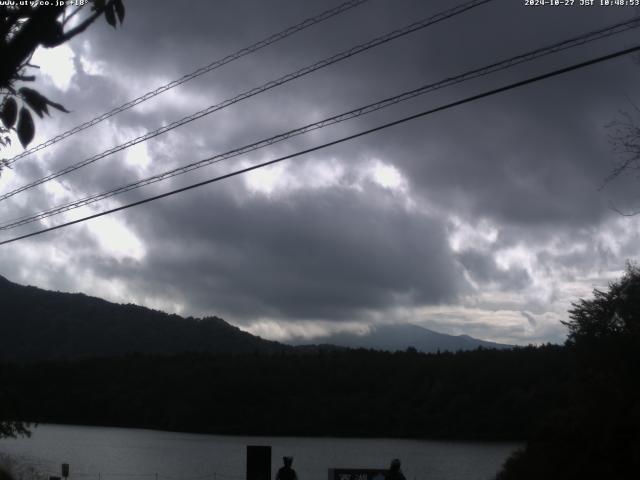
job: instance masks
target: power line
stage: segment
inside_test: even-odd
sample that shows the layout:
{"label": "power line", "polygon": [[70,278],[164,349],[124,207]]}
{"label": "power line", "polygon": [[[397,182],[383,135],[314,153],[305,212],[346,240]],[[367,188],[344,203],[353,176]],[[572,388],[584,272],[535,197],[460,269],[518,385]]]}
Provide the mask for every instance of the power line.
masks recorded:
{"label": "power line", "polygon": [[627,21],[616,24],[522,54],[433,83],[331,117],[213,156],[100,193],[91,195],[50,209],[39,213],[12,220],[0,225],[0,230],[6,230],[24,225],[87,205],[200,168],[274,144],[305,133],[368,114],[432,91],[483,76],[554,53],[618,34],[640,26],[640,16]]}
{"label": "power line", "polygon": [[160,94],[247,55],[286,38],[313,25],[317,24],[367,2],[368,0],[349,0],[339,5],[277,33],[215,61],[194,71],[144,94],[124,104],[60,134],[9,159],[5,159],[7,167],[11,165],[20,159],[54,144],[135,106]]}
{"label": "power line", "polygon": [[206,108],[195,113],[98,154],[69,166],[9,192],[4,194],[0,195],[0,202],[17,194],[93,163],[101,159],[130,147],[148,140],[203,117],[293,80],[391,41],[445,20],[487,3],[494,0],[473,0],[427,18],[368,41],[291,73],[244,92],[224,101]]}
{"label": "power line", "polygon": [[495,89],[478,94],[438,107],[412,115],[345,137],[291,154],[223,175],[138,201],[58,225],[2,241],[0,245],[4,245],[76,224],[167,197],[229,178],[309,153],[342,143],[413,120],[438,112],[517,88],[589,66],[635,52],[640,50],[640,44],[613,53],[536,76]]}

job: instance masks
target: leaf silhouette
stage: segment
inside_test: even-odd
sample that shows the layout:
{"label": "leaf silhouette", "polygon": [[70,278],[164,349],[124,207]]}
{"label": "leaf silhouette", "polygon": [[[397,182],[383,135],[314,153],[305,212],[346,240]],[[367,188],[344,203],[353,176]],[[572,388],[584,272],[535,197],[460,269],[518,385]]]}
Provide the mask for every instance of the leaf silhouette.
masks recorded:
{"label": "leaf silhouette", "polygon": [[36,112],[37,115],[42,118],[43,113],[49,114],[48,110],[48,106],[50,106],[66,113],[69,113],[67,109],[59,103],[53,102],[35,90],[27,87],[21,87],[19,92],[29,107]]}
{"label": "leaf silhouette", "polygon": [[44,25],[41,31],[41,44],[45,47],[54,47],[58,45],[63,35],[63,27],[62,23],[54,20]]}
{"label": "leaf silhouette", "polygon": [[2,121],[6,128],[12,128],[15,123],[17,116],[17,103],[14,98],[8,98],[5,102],[1,112],[0,113],[0,118]]}
{"label": "leaf silhouette", "polygon": [[56,102],[51,101],[47,99],[46,98],[47,104],[60,111],[67,113],[69,113],[69,110],[68,110],[62,105]]}
{"label": "leaf silhouette", "polygon": [[34,89],[24,87],[19,89],[19,92],[27,105],[42,119],[44,113],[48,114],[47,101],[46,97],[45,97]]}
{"label": "leaf silhouette", "polygon": [[123,21],[125,16],[125,8],[123,3],[122,0],[114,0],[114,3],[115,11],[120,22],[122,24]]}
{"label": "leaf silhouette", "polygon": [[98,11],[104,9],[105,4],[105,0],[94,0],[92,10],[94,11]]}
{"label": "leaf silhouette", "polygon": [[32,141],[35,134],[35,128],[32,116],[28,109],[23,106],[20,111],[17,128],[18,137],[24,149]]}
{"label": "leaf silhouette", "polygon": [[116,28],[116,21],[114,5],[113,4],[109,4],[105,10],[105,16],[106,20],[112,27]]}

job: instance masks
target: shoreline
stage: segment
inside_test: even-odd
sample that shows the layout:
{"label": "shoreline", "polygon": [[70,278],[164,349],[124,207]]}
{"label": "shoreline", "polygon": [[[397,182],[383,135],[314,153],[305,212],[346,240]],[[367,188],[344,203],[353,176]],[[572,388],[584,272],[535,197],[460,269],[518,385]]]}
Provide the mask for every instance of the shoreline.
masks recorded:
{"label": "shoreline", "polygon": [[18,457],[4,452],[0,450],[0,472],[3,472],[9,475],[9,479],[14,480],[45,480],[49,477],[45,473],[40,471],[31,464],[26,461],[28,459]]}
{"label": "shoreline", "polygon": [[[522,443],[496,442],[425,441],[410,439],[393,439],[269,437],[220,436],[125,428],[76,426],[56,424],[40,424],[31,438],[7,439],[0,442],[0,451],[12,454],[17,462],[23,463],[24,477],[11,480],[43,480],[39,473],[59,475],[61,463],[70,463],[72,478],[92,480],[127,480],[131,478],[167,480],[236,480],[243,476],[246,466],[246,446],[251,445],[268,445],[272,447],[273,462],[285,455],[294,456],[300,477],[306,480],[327,480],[327,468],[386,468],[391,458],[401,458],[410,479],[421,478],[470,480],[483,477],[492,478],[512,452],[522,447]],[[441,474],[443,472],[454,472],[454,476]]]}
{"label": "shoreline", "polygon": [[525,444],[527,439],[486,437],[481,436],[459,437],[436,437],[385,436],[365,435],[320,435],[293,433],[289,434],[230,433],[222,432],[179,430],[169,430],[160,428],[137,426],[99,424],[69,423],[57,422],[32,422],[30,432],[35,432],[39,426],[52,426],[93,429],[91,428],[99,428],[125,430],[132,430],[173,434],[182,434],[239,438],[245,437],[260,438],[295,438],[337,440],[398,440],[405,441],[471,444]]}

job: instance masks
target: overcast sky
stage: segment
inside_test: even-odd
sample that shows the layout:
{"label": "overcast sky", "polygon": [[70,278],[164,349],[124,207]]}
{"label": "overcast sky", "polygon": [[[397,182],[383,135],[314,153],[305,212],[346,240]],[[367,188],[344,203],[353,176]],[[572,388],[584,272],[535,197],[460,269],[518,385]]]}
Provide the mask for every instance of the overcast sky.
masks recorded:
{"label": "overcast sky", "polygon": [[[632,174],[600,188],[618,159],[608,141],[606,125],[640,102],[640,66],[630,57],[625,57],[449,110],[250,173],[92,221],[0,247],[0,274],[17,283],[87,294],[193,316],[217,315],[255,334],[284,341],[293,336],[318,337],[335,330],[362,330],[374,323],[412,323],[442,332],[518,344],[564,341],[563,321],[572,302],[620,275],[627,260],[635,261],[640,249],[640,217],[622,217],[611,206],[627,212],[640,204],[638,179]],[[634,8],[524,6],[524,0],[497,0],[471,11],[288,83],[5,201],[0,212],[3,222],[204,158],[435,81],[634,16]],[[115,31],[102,20],[65,46],[36,52],[37,88],[72,111],[39,121],[34,145],[182,75],[340,3],[336,1],[262,0],[191,1],[127,0],[124,25]],[[174,89],[41,152],[22,159],[0,177],[1,193],[353,46],[453,6],[456,1],[371,0],[358,7]],[[2,234],[3,239],[116,206],[297,151],[536,74],[635,44],[640,36],[634,31],[445,89],[362,118],[309,134],[66,214]],[[22,151],[16,146],[0,153],[7,158]]]}

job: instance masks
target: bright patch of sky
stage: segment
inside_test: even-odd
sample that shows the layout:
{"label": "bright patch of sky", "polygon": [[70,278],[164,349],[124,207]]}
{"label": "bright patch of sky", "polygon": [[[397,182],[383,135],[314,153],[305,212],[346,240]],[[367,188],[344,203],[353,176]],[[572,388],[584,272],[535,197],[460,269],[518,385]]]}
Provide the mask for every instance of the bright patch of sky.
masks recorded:
{"label": "bright patch of sky", "polygon": [[79,58],[80,66],[85,74],[93,76],[106,76],[107,68],[106,63],[92,58],[92,49],[89,41],[85,40],[81,45]]}
{"label": "bright patch of sky", "polygon": [[[338,185],[345,180],[346,170],[339,160],[335,158],[312,160],[301,165],[293,165],[284,163],[276,164],[249,172],[243,176],[246,188],[251,192],[267,195],[280,194],[285,194],[299,189],[308,188],[322,189]],[[267,161],[271,156],[255,162],[256,163]],[[246,163],[242,166],[249,166],[251,163]]]}
{"label": "bright patch of sky", "polygon": [[145,249],[141,240],[137,237],[133,231],[116,218],[107,216],[95,219],[87,223],[87,228],[92,234],[100,246],[103,253],[111,256],[119,260],[129,259],[138,260],[142,260],[145,255]]}
{"label": "bright patch of sky", "polygon": [[482,249],[487,248],[496,242],[498,235],[498,229],[487,220],[482,219],[474,224],[467,222],[456,216],[451,216],[450,222],[449,245],[455,253],[470,249]]}
{"label": "bright patch of sky", "polygon": [[126,164],[141,173],[145,173],[152,162],[152,159],[149,153],[148,147],[146,143],[140,143],[129,148],[125,152],[125,160]]}
{"label": "bright patch of sky", "polygon": [[371,177],[375,182],[385,188],[392,190],[403,190],[407,188],[407,181],[398,169],[393,165],[386,163],[378,159],[374,159],[371,171]]}
{"label": "bright patch of sky", "polygon": [[66,43],[57,47],[51,49],[47,49],[40,47],[34,52],[31,63],[40,67],[36,72],[39,77],[48,79],[58,90],[65,91],[69,90],[76,72],[75,61],[75,53]]}
{"label": "bright patch of sky", "polygon": [[242,329],[250,333],[267,339],[286,342],[293,339],[301,341],[305,341],[317,338],[322,338],[334,333],[341,332],[353,333],[357,335],[364,335],[369,331],[370,327],[365,324],[354,322],[341,323],[337,325],[333,322],[323,322],[321,321],[289,323],[274,319],[260,319],[242,327]]}

